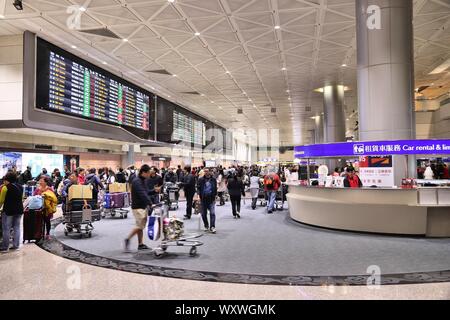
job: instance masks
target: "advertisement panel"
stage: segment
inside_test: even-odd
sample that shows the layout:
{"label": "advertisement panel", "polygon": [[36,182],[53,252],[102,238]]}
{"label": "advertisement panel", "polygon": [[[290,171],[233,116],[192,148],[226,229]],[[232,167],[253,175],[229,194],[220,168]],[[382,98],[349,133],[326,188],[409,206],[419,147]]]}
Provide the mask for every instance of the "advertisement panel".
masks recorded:
{"label": "advertisement panel", "polygon": [[359,158],[359,176],[364,186],[368,187],[372,186],[383,187],[390,187],[394,186],[394,169],[392,166],[392,156],[363,156]]}
{"label": "advertisement panel", "polygon": [[294,149],[295,158],[337,157],[344,156],[370,156],[389,155],[428,154],[439,155],[450,154],[450,140],[406,140],[384,141],[350,142],[323,144],[296,146]]}
{"label": "advertisement panel", "polygon": [[9,171],[7,170],[11,170],[15,167],[17,171],[22,170],[22,153],[12,152],[7,152],[3,153],[0,153],[0,178],[1,178]]}

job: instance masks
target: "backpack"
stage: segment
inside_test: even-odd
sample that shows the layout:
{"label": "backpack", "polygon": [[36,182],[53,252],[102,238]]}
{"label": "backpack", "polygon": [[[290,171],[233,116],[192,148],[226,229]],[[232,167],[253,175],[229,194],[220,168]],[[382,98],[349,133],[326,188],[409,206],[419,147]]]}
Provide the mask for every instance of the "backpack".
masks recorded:
{"label": "backpack", "polygon": [[121,183],[126,183],[126,181],[125,174],[122,172],[118,172],[116,175],[116,182]]}
{"label": "backpack", "polygon": [[28,208],[32,210],[38,210],[43,208],[43,197],[39,195],[35,195],[37,196],[31,196],[28,202]]}
{"label": "backpack", "polygon": [[271,188],[275,187],[274,186],[274,180],[272,176],[267,176],[266,179],[265,184],[266,182],[266,187]]}
{"label": "backpack", "polygon": [[57,210],[58,200],[54,192],[50,191],[45,191],[43,194],[44,204],[44,208],[46,212],[46,214],[52,214],[56,212]]}

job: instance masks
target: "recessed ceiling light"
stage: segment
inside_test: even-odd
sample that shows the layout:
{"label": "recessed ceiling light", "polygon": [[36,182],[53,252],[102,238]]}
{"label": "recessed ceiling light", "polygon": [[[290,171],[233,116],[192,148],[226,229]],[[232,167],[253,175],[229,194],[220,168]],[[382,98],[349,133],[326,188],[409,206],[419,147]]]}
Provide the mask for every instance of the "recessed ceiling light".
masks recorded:
{"label": "recessed ceiling light", "polygon": [[241,93],[244,95],[246,95],[246,92],[244,91]]}
{"label": "recessed ceiling light", "polygon": [[177,77],[177,75],[175,74],[171,75],[174,77]]}
{"label": "recessed ceiling light", "polygon": [[347,64],[343,64],[340,66],[344,67],[347,67]]}
{"label": "recessed ceiling light", "polygon": [[291,92],[289,91],[291,90],[286,90],[287,93]]}
{"label": "recessed ceiling light", "polygon": [[174,0],[168,0],[168,2],[173,3],[176,1]]}
{"label": "recessed ceiling light", "polygon": [[204,95],[206,94],[201,94],[202,97],[206,96]]}
{"label": "recessed ceiling light", "polygon": [[79,11],[84,12],[87,10],[85,7],[81,7],[80,6]]}
{"label": "recessed ceiling light", "polygon": [[72,49],[76,49],[77,47],[74,45],[71,46]]}
{"label": "recessed ceiling light", "polygon": [[4,19],[6,17],[4,15],[0,14],[0,19]]}
{"label": "recessed ceiling light", "polygon": [[168,95],[168,99],[169,98],[172,96]]}
{"label": "recessed ceiling light", "polygon": [[274,28],[277,30],[281,28],[279,25],[276,25]]}
{"label": "recessed ceiling light", "polygon": [[285,71],[287,69],[284,67],[280,70]]}
{"label": "recessed ceiling light", "polygon": [[107,65],[107,62],[105,61],[101,62],[105,65]]}
{"label": "recessed ceiling light", "polygon": [[200,33],[199,32],[195,32],[194,36],[195,35],[196,36],[200,36]]}
{"label": "recessed ceiling light", "polygon": [[230,74],[230,71],[227,71],[224,73],[229,74]]}
{"label": "recessed ceiling light", "polygon": [[128,39],[124,38],[123,40],[124,42],[128,42]]}
{"label": "recessed ceiling light", "polygon": [[248,99],[249,102],[252,102],[252,99]]}
{"label": "recessed ceiling light", "polygon": [[214,101],[212,101],[210,102],[214,104]]}

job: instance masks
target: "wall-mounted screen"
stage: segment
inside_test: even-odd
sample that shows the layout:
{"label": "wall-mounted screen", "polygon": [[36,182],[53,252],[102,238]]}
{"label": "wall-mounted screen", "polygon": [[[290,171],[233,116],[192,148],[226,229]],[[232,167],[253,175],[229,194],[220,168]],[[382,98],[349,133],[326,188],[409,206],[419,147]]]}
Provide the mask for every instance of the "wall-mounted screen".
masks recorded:
{"label": "wall-mounted screen", "polygon": [[98,121],[122,127],[142,138],[148,138],[150,126],[150,111],[153,98],[152,94],[110,73],[43,40],[38,38],[37,42],[36,99],[37,108],[48,110],[91,120]]}
{"label": "wall-mounted screen", "polygon": [[64,163],[62,154],[35,153],[22,153],[22,169],[21,167],[22,172],[25,171],[27,166],[31,166],[31,173],[33,177],[37,177],[41,172],[44,167],[50,176],[51,172],[52,173],[55,168],[58,168],[62,173],[64,168],[63,163]]}
{"label": "wall-mounted screen", "polygon": [[179,110],[174,110],[173,115],[173,126],[172,141],[181,141],[195,144],[196,145],[206,145],[205,134],[205,125],[201,120],[197,120],[193,118],[188,115],[178,111]]}

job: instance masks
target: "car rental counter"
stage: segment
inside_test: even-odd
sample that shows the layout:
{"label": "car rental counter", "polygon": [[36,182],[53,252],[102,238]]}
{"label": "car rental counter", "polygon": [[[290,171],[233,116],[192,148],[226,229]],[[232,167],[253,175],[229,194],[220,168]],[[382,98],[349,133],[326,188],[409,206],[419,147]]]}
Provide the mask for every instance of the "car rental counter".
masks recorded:
{"label": "car rental counter", "polygon": [[290,183],[287,197],[291,219],[296,221],[311,225],[328,228],[353,231],[410,235],[423,235],[429,237],[450,237],[450,187],[428,187],[412,189],[380,188],[332,188],[305,186]]}

